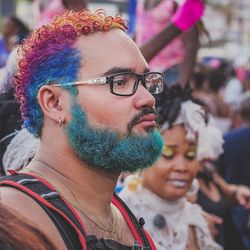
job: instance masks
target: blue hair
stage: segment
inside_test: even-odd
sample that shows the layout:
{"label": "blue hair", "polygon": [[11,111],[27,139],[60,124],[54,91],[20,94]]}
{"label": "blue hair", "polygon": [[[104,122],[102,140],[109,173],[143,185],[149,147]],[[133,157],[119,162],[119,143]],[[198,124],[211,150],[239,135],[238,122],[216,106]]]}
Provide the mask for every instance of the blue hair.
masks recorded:
{"label": "blue hair", "polygon": [[[54,82],[63,83],[76,81],[78,74],[80,66],[81,60],[80,52],[75,48],[67,47],[61,51],[51,55],[40,63],[38,68],[33,74],[29,85],[27,89],[27,96],[29,111],[28,109],[29,117],[23,121],[25,126],[32,134],[38,137],[41,135],[41,131],[43,124],[44,119],[43,114],[37,99],[37,95],[40,88],[44,85]],[[77,95],[77,88],[71,86],[63,87],[72,93],[72,95]]]}

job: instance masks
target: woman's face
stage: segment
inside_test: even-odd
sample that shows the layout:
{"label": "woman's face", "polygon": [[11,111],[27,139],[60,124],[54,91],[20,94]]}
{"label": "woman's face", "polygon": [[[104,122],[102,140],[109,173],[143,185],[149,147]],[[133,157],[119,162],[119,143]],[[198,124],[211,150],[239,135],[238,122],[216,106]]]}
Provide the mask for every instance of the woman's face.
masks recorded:
{"label": "woman's face", "polygon": [[168,130],[165,130],[162,134],[164,141],[165,146],[161,157],[159,161],[152,167],[144,171],[142,176],[143,176],[142,182],[144,186],[159,196],[166,199],[171,200],[175,200],[185,196],[191,186],[193,179],[195,178],[199,168],[199,164],[196,159],[196,155],[197,145],[195,142],[191,143],[186,140],[186,131],[183,125],[177,125]]}

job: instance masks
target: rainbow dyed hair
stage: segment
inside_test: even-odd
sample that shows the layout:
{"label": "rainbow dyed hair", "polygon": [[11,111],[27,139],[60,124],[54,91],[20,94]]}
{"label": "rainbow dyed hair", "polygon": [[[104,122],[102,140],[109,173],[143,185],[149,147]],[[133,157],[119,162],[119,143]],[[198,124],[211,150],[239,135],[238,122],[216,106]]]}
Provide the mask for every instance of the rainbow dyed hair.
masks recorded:
{"label": "rainbow dyed hair", "polygon": [[81,62],[81,58],[79,50],[75,48],[75,43],[78,37],[82,35],[86,35],[100,31],[108,31],[112,29],[120,29],[124,31],[128,28],[126,22],[118,15],[114,17],[106,16],[105,10],[98,10],[94,13],[88,10],[83,10],[79,12],[67,11],[61,16],[58,16],[49,24],[43,26],[31,33],[29,37],[25,39],[19,51],[21,58],[19,65],[19,70],[15,78],[15,95],[20,105],[20,108],[25,127],[36,136],[41,136],[41,129],[43,125],[43,114],[37,100],[37,95],[40,87],[55,81],[63,83],[64,82],[76,81]]}

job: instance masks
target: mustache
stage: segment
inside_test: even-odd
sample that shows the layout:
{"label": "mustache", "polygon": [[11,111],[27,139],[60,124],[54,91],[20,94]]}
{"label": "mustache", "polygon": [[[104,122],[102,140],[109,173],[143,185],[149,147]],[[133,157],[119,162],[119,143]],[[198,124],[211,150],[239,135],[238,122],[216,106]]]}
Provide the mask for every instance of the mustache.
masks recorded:
{"label": "mustache", "polygon": [[134,116],[128,124],[127,127],[128,132],[131,133],[133,126],[135,126],[140,120],[144,115],[152,114],[156,115],[157,118],[157,113],[155,108],[150,107],[146,107],[142,109],[139,113]]}

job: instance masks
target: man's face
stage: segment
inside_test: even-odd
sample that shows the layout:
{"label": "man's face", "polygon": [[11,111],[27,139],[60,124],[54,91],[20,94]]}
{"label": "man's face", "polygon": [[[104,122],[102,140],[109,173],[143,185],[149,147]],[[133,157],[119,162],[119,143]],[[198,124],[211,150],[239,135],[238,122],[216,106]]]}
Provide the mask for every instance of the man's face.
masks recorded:
{"label": "man's face", "polygon": [[[78,86],[79,93],[76,97],[72,96],[71,103],[71,116],[68,123],[65,128],[68,138],[69,143],[79,159],[85,162],[89,165],[114,172],[128,171],[132,172],[152,165],[160,155],[162,147],[162,140],[158,132],[154,131],[155,126],[154,99],[150,93],[140,84],[134,95],[130,96],[117,96],[110,93],[110,84],[103,85],[84,85]],[[96,34],[86,38],[78,43],[78,47],[82,50],[84,55],[79,80],[87,80],[115,73],[114,70],[130,71],[137,73],[144,73],[147,69],[147,65],[139,51],[132,41],[123,33],[119,31],[110,31],[112,32]]]}
{"label": "man's face", "polygon": [[[95,78],[106,75],[111,75],[117,72],[125,72],[129,71],[141,74],[148,70],[148,65],[135,44],[123,31],[117,30],[112,30],[108,32],[100,32],[87,36],[83,37],[78,41],[77,46],[82,53],[82,67],[79,74],[79,80],[86,80]],[[79,94],[77,98],[80,105],[86,113],[88,121],[90,125],[97,128],[114,130],[122,135],[128,133],[128,126],[131,120],[145,107],[154,107],[155,101],[152,95],[140,84],[136,92],[133,96],[117,96],[110,93],[110,87],[108,83],[104,85],[84,85],[78,86]],[[136,133],[143,134],[149,129],[155,127],[155,116],[149,114],[140,122],[131,128],[131,132]]]}

